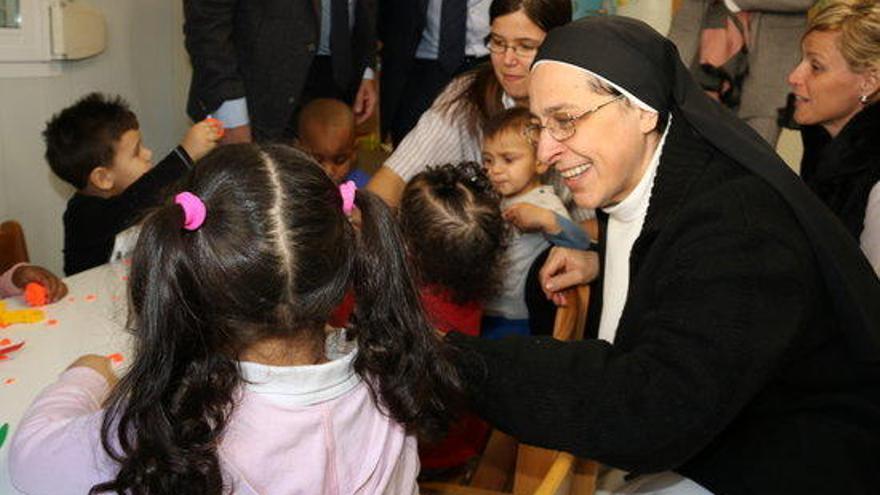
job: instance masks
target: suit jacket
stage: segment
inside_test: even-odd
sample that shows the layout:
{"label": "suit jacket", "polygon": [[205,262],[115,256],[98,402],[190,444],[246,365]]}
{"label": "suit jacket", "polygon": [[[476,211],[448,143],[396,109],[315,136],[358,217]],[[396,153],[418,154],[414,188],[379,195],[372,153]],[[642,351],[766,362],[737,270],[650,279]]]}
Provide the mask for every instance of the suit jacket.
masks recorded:
{"label": "suit jacket", "polygon": [[406,83],[407,76],[415,60],[416,51],[426,26],[427,8],[428,0],[380,0],[378,32],[382,44],[381,96],[380,100],[382,125],[383,130],[390,128],[391,121],[400,103],[400,98]]}
{"label": "suit jacket", "polygon": [[[184,22],[185,41],[193,67],[187,110],[193,120],[200,120],[215,110],[226,100],[246,97],[253,134],[259,138],[278,138],[288,125],[306,81],[311,63],[317,49],[320,26],[319,0],[184,0]],[[365,68],[375,63],[375,0],[357,0],[352,38],[353,84],[357,84]]]}
{"label": "suit jacket", "polygon": [[[643,228],[631,251],[629,292],[613,345],[596,339],[567,343],[536,337],[490,341],[453,336],[446,339],[463,349],[460,367],[478,413],[494,425],[527,443],[564,450],[640,474],[674,469],[716,494],[873,493],[880,480],[872,460],[880,448],[880,372],[876,363],[858,362],[836,315],[810,241],[782,197],[763,180],[722,154],[687,126],[673,121],[657,172]],[[594,299],[589,308],[594,327],[602,309]]]}
{"label": "suit jacket", "polygon": [[[749,72],[743,83],[741,102],[737,114],[774,146],[780,129],[776,123],[776,109],[785,106],[788,91],[787,75],[796,65],[800,57],[800,40],[806,26],[806,13],[815,0],[734,0],[743,11],[750,11]],[[712,0],[684,0],[680,9],[673,18],[668,37],[676,44],[685,66],[692,68],[699,55],[699,41],[705,13]]]}

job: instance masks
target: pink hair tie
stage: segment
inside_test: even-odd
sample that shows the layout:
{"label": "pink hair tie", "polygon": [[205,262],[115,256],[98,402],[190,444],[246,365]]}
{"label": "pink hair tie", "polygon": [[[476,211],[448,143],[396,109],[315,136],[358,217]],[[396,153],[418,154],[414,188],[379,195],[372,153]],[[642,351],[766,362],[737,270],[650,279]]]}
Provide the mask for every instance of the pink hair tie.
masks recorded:
{"label": "pink hair tie", "polygon": [[174,199],[175,203],[181,206],[184,212],[184,223],[183,228],[187,230],[192,231],[199,229],[202,225],[206,217],[206,207],[203,201],[197,196],[190,192],[184,191],[176,195]]}
{"label": "pink hair tie", "polygon": [[343,183],[338,186],[343,201],[342,210],[346,215],[350,215],[354,207],[355,194],[357,189],[355,182],[350,180]]}

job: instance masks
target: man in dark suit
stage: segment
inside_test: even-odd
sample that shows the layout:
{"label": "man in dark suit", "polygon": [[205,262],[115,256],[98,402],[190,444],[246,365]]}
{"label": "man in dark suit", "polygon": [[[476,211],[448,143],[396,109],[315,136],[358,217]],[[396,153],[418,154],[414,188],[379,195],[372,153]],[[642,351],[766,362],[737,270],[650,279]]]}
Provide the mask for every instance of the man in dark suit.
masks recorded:
{"label": "man in dark suit", "polygon": [[454,76],[487,59],[488,51],[483,42],[489,31],[489,7],[492,0],[380,0],[379,35],[382,42],[381,113],[383,134],[390,133],[395,144],[402,140],[439,93]]}
{"label": "man in dark suit", "polygon": [[306,101],[318,97],[335,97],[353,105],[358,122],[365,120],[374,112],[377,95],[372,73],[375,60],[375,0],[184,0],[186,46],[194,68],[186,111],[196,121],[210,114],[222,120],[227,128],[224,142],[285,139],[295,134],[294,114]]}

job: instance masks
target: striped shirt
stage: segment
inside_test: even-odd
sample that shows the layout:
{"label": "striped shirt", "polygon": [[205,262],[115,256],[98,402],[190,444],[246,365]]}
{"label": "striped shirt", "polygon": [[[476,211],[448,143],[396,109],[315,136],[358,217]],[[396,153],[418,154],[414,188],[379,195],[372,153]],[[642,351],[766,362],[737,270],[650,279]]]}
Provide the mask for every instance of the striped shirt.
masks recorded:
{"label": "striped shirt", "polygon": [[[469,129],[468,122],[462,118],[456,118],[467,112],[460,112],[458,106],[470,104],[465,100],[461,99],[453,105],[450,111],[444,111],[447,102],[460,96],[467,86],[473,82],[475,76],[471,73],[460,76],[449,83],[436,99],[432,106],[423,113],[417,124],[404,138],[384,164],[406,182],[430,166],[467,161],[482,162],[481,150],[482,134],[478,129],[476,135]],[[573,220],[579,222],[595,217],[594,210],[575,206],[571,193],[556,170],[551,168],[543,178],[545,183],[553,186],[554,190],[571,214]],[[512,108],[515,104],[514,100],[505,93],[502,98],[504,108]]]}

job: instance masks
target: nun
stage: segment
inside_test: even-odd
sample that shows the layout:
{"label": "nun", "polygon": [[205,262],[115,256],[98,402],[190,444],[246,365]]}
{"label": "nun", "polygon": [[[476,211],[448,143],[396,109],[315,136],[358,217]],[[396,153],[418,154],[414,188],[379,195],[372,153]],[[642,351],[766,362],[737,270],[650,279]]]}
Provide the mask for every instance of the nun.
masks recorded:
{"label": "nun", "polygon": [[531,68],[530,105],[534,118],[527,135],[537,144],[539,159],[558,168],[579,206],[598,209],[602,228],[598,244],[591,251],[554,250],[541,271],[542,289],[558,303],[565,304],[558,291],[575,284],[592,283],[587,339],[564,343],[543,337],[513,337],[494,342],[450,334],[446,340],[462,350],[459,367],[476,411],[495,426],[526,443],[570,452],[628,472],[626,485],[612,493],[737,494],[874,493],[880,488],[877,460],[880,455],[880,282],[850,235],[755,132],[701,92],[682,63],[674,45],[642,22],[620,17],[591,17],[550,31]]}

